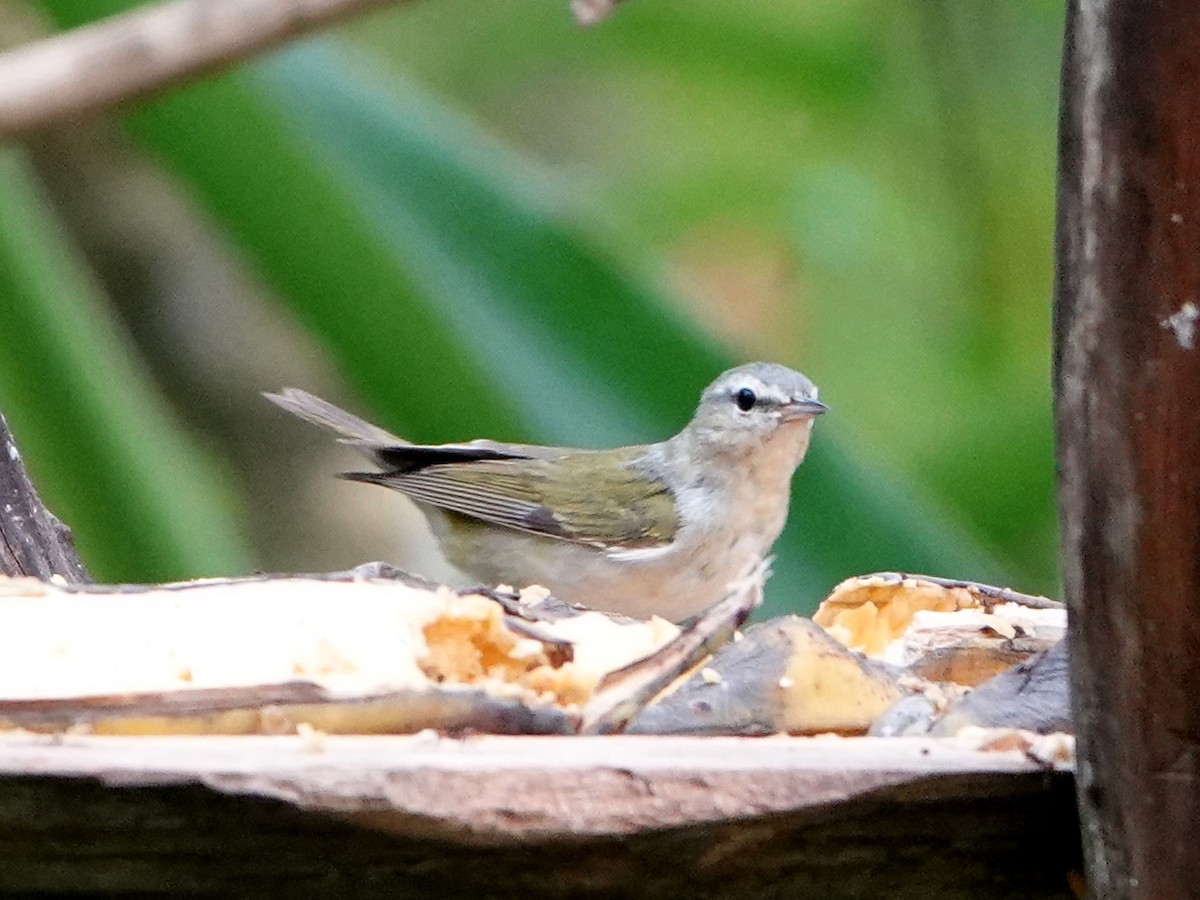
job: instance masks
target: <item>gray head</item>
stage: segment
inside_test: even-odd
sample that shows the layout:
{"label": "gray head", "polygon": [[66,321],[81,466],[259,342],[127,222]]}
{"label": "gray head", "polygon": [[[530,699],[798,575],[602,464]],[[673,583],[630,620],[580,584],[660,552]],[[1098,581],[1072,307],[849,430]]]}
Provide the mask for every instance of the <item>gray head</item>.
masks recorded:
{"label": "gray head", "polygon": [[806,433],[814,417],[826,411],[827,407],[817,400],[818,390],[806,376],[779,364],[756,362],[740,366],[723,373],[705,389],[691,426],[692,430],[700,437],[719,437],[722,442],[763,441],[790,423],[802,424]]}

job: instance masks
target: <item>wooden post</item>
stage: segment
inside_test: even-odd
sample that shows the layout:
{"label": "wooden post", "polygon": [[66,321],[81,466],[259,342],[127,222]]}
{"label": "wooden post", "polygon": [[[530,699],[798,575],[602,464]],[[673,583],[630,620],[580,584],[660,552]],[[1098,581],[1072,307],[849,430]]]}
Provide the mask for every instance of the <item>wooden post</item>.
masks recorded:
{"label": "wooden post", "polygon": [[1071,612],[1071,663],[1078,745],[1078,792],[1089,881],[1094,897],[1194,897],[1200,880],[1200,537],[1200,3],[1190,0],[1069,0],[1061,100],[1054,350],[1060,507],[1065,593]]}

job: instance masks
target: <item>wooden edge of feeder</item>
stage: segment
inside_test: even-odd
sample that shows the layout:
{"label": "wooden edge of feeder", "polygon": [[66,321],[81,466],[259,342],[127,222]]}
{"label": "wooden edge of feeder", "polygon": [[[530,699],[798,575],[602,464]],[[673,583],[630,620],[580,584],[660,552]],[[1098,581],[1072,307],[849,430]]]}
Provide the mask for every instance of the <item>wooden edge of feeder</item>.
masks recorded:
{"label": "wooden edge of feeder", "polygon": [[929,800],[1039,793],[1052,767],[1019,750],[983,751],[951,739],[897,738],[704,738],[643,736],[589,737],[482,736],[455,738],[424,734],[400,736],[130,737],[6,735],[0,738],[0,777],[88,778],[116,788],[196,784],[221,793],[257,795],[344,817],[371,828],[401,835],[435,836],[474,842],[505,842],[537,837],[595,837],[814,809],[869,795],[879,798],[901,794]]}

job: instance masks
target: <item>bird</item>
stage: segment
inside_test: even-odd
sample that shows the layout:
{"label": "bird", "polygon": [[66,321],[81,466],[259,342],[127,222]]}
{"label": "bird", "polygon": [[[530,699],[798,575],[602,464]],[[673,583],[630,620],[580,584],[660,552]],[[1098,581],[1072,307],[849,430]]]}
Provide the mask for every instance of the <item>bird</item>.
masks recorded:
{"label": "bird", "polygon": [[676,435],[657,443],[596,450],[508,443],[487,440],[431,445],[413,444],[304,390],[289,387],[263,396],[292,414],[332,431],[376,466],[376,471],[340,473],[344,479],[385,486],[407,496],[423,513],[448,562],[485,585],[542,586],[559,599],[592,609],[643,619],[655,616],[678,622],[700,613],[726,596],[729,585],[757,560],[767,555],[786,522],[793,474],[806,454],[815,418],[828,410],[811,379],[779,363],[753,362],[726,371],[705,388],[692,418]]}

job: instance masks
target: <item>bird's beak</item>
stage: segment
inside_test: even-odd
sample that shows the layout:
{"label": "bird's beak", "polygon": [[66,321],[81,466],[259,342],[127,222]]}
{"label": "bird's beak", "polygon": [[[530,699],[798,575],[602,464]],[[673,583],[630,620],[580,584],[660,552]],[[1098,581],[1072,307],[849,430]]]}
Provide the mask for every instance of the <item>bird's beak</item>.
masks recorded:
{"label": "bird's beak", "polygon": [[814,399],[806,399],[802,400],[795,400],[781,407],[781,417],[783,421],[791,421],[814,417],[830,410],[826,404]]}

